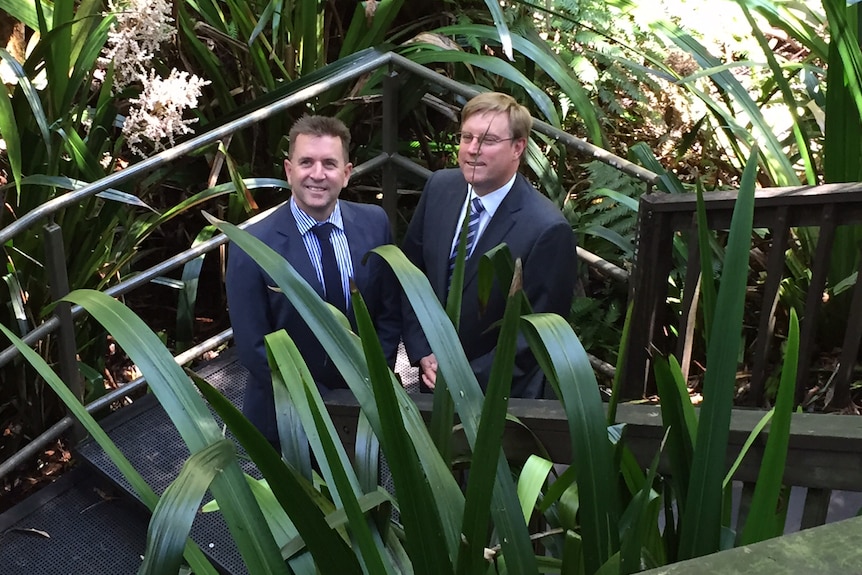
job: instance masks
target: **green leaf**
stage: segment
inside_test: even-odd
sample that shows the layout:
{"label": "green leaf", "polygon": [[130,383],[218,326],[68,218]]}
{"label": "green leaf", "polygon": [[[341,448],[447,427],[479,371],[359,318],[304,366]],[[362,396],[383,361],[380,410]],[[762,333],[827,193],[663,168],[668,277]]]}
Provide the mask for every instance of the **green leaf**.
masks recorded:
{"label": "green leaf", "polygon": [[[21,90],[27,100],[41,134],[44,145],[49,154],[49,158],[52,149],[50,145],[51,139],[48,122],[38,92],[30,81],[20,63],[5,50],[0,49],[0,58],[10,67],[17,79],[17,88]],[[0,124],[0,134],[5,134],[2,124]],[[10,115],[10,117],[14,123],[14,114]],[[7,155],[8,153],[8,139],[7,141]]]}
{"label": "green leaf", "polygon": [[795,308],[791,308],[787,343],[779,388],[768,438],[745,526],[740,539],[740,545],[748,545],[783,534],[785,521],[776,524],[775,517],[779,499],[782,493],[782,485],[789,441],[799,355],[799,323]]}
{"label": "green leaf", "polygon": [[220,416],[249,455],[265,478],[273,494],[292,522],[322,572],[341,573],[359,575],[361,569],[350,547],[336,532],[331,530],[321,510],[312,498],[313,489],[304,484],[301,476],[284,463],[279,455],[259,431],[242,414],[237,407],[204,380],[192,374],[193,379],[203,395]]}
{"label": "green leaf", "polygon": [[[579,120],[584,123],[591,140],[600,146],[604,139],[595,107],[587,92],[570,67],[566,66],[558,54],[553,52],[546,41],[541,38],[531,29],[522,35],[511,33],[510,38],[513,48],[525,56],[549,77],[569,99],[577,112]],[[436,29],[437,33],[449,35],[462,35],[468,38],[496,38],[496,31],[492,27],[473,24],[460,24]],[[496,2],[496,0],[486,0],[486,2]]]}
{"label": "green leaf", "polygon": [[[183,267],[181,279],[182,283],[177,305],[176,338],[178,347],[186,349],[191,346],[194,337],[195,315],[195,307],[201,270],[206,253],[201,255],[187,262]],[[192,249],[210,240],[216,231],[215,227],[210,225],[203,228],[195,238],[191,246]]]}
{"label": "green leaf", "polygon": [[9,93],[4,85],[0,91],[3,95],[0,95],[0,136],[4,140],[6,147],[6,156],[12,171],[17,193],[20,195],[21,191],[22,169],[22,155],[21,142],[17,124]]}
{"label": "green leaf", "polygon": [[[378,437],[382,436],[382,427],[374,395],[370,384],[368,370],[357,341],[339,323],[318,295],[280,255],[256,238],[232,225],[209,217],[236,245],[248,253],[274,281],[309,325],[347,382]],[[455,559],[460,539],[460,522],[463,511],[463,496],[448,467],[440,462],[440,458],[430,455],[436,448],[428,433],[426,424],[414,403],[403,390],[395,389],[405,426],[413,441],[440,512],[450,558]],[[454,332],[431,289],[426,277],[408,261],[395,246],[383,246],[373,250],[385,258],[397,273],[408,296],[435,311],[437,322],[449,323],[450,334]],[[473,377],[465,358],[466,372]],[[453,342],[447,345],[457,346],[457,335]]]}
{"label": "green leaf", "polygon": [[[21,21],[30,28],[36,31],[40,30],[39,22],[37,14],[36,3],[34,0],[0,0],[0,8],[15,19]],[[54,8],[53,3],[38,0],[39,5],[44,14],[44,16],[49,22],[53,22],[53,12]]]}
{"label": "green leaf", "polygon": [[362,492],[338,433],[327,411],[319,390],[293,341],[283,329],[265,336],[268,359],[273,376],[273,385],[286,385],[289,391],[291,400],[295,406],[308,436],[317,461],[327,481],[337,506],[342,507],[346,512],[353,537],[365,570],[372,573],[394,573],[393,566],[383,559],[386,553],[379,535],[366,518],[358,502]]}
{"label": "green leaf", "polygon": [[[614,378],[612,384],[611,398],[608,403],[607,416],[607,421],[608,425],[612,425],[616,423],[616,418],[617,408],[619,403],[620,389],[622,385],[623,369],[615,369]],[[617,365],[622,366],[626,364],[626,360],[627,354],[633,307],[633,298],[628,304],[619,346]]]}
{"label": "green leaf", "polygon": [[[429,44],[416,44],[409,47],[414,53],[407,55],[409,59],[419,64],[457,63],[474,66],[500,76],[518,85],[526,91],[548,123],[557,128],[561,125],[558,113],[553,103],[544,91],[533,83],[516,68],[510,64],[498,58],[451,50],[441,50],[437,47]],[[420,47],[425,51],[415,52]]]}
{"label": "green leaf", "polygon": [[595,376],[585,350],[570,326],[562,317],[552,314],[533,314],[523,318],[524,333],[536,358],[563,405],[568,419],[573,457],[572,465],[577,469],[577,482],[580,499],[580,519],[584,566],[589,573],[594,573],[619,549],[617,473],[613,466],[611,447],[605,422],[605,415]]}
{"label": "green leaf", "polygon": [[537,502],[539,496],[547,480],[549,474],[553,468],[553,463],[545,458],[532,454],[525,463],[518,478],[518,495],[521,505],[525,521],[529,522]]}
{"label": "green leaf", "polygon": [[708,225],[702,185],[699,180],[696,187],[697,201],[697,214],[698,244],[701,270],[700,275],[700,287],[704,326],[703,330],[706,346],[709,342],[708,336],[711,332],[715,312],[716,296],[715,283],[713,277],[713,263],[710,239],[712,235]]}
{"label": "green leaf", "polygon": [[670,431],[666,429],[660,448],[653,458],[641,490],[636,495],[631,502],[621,521],[621,543],[619,555],[620,574],[624,575],[641,571],[641,550],[644,545],[644,541],[651,527],[651,522],[658,519],[659,503],[658,494],[653,491],[652,486],[656,478],[659,462]]}
{"label": "green leaf", "polygon": [[[487,487],[493,483],[496,472],[505,473],[509,470],[501,451],[501,443],[505,425],[518,337],[518,324],[523,302],[527,299],[522,290],[522,272],[520,260],[516,260],[514,276],[512,280],[492,365],[478,429],[472,448],[472,460],[468,480],[462,529],[465,546],[459,554],[457,572],[462,574],[478,572],[485,562],[484,551],[487,535],[491,501],[493,492]],[[515,510],[508,508],[509,514]]]}
{"label": "green leaf", "polygon": [[484,0],[492,17],[503,48],[503,52],[510,61],[514,61],[513,53],[512,38],[506,22],[505,16],[499,3],[498,0]]}
{"label": "green leaf", "polygon": [[667,433],[667,452],[681,516],[684,510],[688,492],[693,455],[693,446],[697,435],[697,420],[680,367],[676,359],[672,356],[668,359],[659,356],[654,359],[654,369],[657,387],[661,401],[662,424]]}
{"label": "green leaf", "polygon": [[704,382],[703,398],[686,505],[681,524],[680,559],[691,558],[718,551],[720,541],[722,486],[736,374],[748,270],[748,257],[753,219],[757,154],[756,149],[746,164],[733,214],[721,283],[717,298],[715,317],[707,352],[707,370]]}
{"label": "green leaf", "polygon": [[[76,290],[64,298],[83,307],[106,328],[145,376],[150,387],[169,416],[192,453],[199,451],[222,438],[221,431],[203,401],[161,341],[140,318],[119,302],[105,293],[88,290]],[[222,507],[227,524],[244,560],[251,571],[262,573],[286,573],[286,568],[237,463],[226,466],[213,483],[210,489]]]}
{"label": "green leaf", "polygon": [[[1,323],[0,330],[20,352],[22,356],[39,374],[64,403],[69,410],[105,452],[138,494],[144,504],[151,510],[155,508],[158,502],[158,497],[146,481],[117,447],[101,427],[87,411],[78,398],[48,365],[43,358]],[[192,542],[187,542],[185,556],[197,573],[213,575],[217,572],[208,561],[198,547]]]}
{"label": "green leaf", "polygon": [[[373,250],[388,262],[398,278],[437,359],[440,371],[446,378],[451,396],[464,428],[467,439],[475,455],[476,440],[484,397],[465,355],[451,321],[447,320],[426,277],[394,246],[383,246]],[[502,454],[498,452],[499,458],[492,497],[492,514],[509,570],[520,573],[532,573],[536,571],[535,558],[531,548],[528,531],[521,515],[515,487],[510,471]]]}
{"label": "green leaf", "polygon": [[141,574],[161,574],[178,572],[181,566],[183,549],[203,498],[207,492],[210,484],[225,466],[237,459],[233,444],[230,440],[224,439],[209,446],[191,456],[183,465],[178,476],[168,487],[163,494],[153,513],[149,526],[144,560],[139,570]]}
{"label": "green leaf", "polygon": [[356,287],[351,285],[351,296],[360,338],[368,365],[372,386],[381,418],[383,435],[381,439],[394,482],[405,533],[405,545],[415,572],[430,575],[452,573],[452,565],[449,559],[443,531],[433,495],[422,471],[418,456],[401,418],[395,388],[400,386],[389,369],[371,317]]}
{"label": "green leaf", "polygon": [[366,493],[374,491],[380,484],[379,470],[381,465],[380,454],[380,443],[364,414],[360,411],[357,425],[354,454],[354,463],[362,490]]}

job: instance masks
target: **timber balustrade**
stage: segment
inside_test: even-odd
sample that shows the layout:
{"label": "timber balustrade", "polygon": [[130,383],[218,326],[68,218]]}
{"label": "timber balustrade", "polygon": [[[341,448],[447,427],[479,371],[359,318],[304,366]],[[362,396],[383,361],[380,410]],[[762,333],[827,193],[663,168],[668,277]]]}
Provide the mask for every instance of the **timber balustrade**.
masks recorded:
{"label": "timber balustrade", "polygon": [[[267,119],[292,109],[304,110],[306,104],[334,87],[356,81],[375,71],[385,72],[381,99],[369,98],[373,105],[382,104],[382,138],[380,154],[355,167],[352,180],[378,170],[382,172],[382,204],[395,227],[398,197],[406,191],[397,187],[399,175],[405,173],[424,179],[431,174],[427,168],[398,153],[398,127],[401,114],[398,97],[401,84],[411,77],[435,86],[435,98],[425,98],[430,106],[439,101],[440,94],[446,92],[468,99],[476,95],[478,91],[391,52],[368,49],[323,68],[310,75],[284,85],[268,95],[254,108],[223,119],[205,132],[151,157],[82,187],[57,196],[0,229],[0,243],[6,244],[21,234],[38,226],[45,226],[45,236],[55,240],[45,246],[49,251],[45,264],[50,274],[54,297],[58,299],[67,294],[69,284],[60,226],[52,221],[55,214],[92,196],[127,184]],[[55,333],[59,339],[61,375],[68,386],[81,396],[81,378],[77,367],[74,320],[84,313],[80,306],[62,305],[37,326],[22,326],[19,335],[28,345],[35,345]],[[533,129],[561,143],[583,157],[601,161],[643,182],[647,192],[658,182],[658,176],[650,171],[539,120],[535,120]],[[137,273],[105,290],[110,295],[120,297],[182,267],[185,263],[215,250],[228,240],[220,234],[207,241]],[[72,417],[67,416],[0,464],[0,477],[5,476],[73,425]],[[623,270],[579,248],[579,257],[600,274],[626,281],[629,275]],[[226,330],[180,355],[176,359],[182,363],[215,348],[232,337],[232,330]],[[138,381],[113,391],[86,407],[92,413],[142,387],[146,382]],[[21,355],[13,345],[0,351],[0,368]],[[245,227],[269,214],[274,208],[245,221],[240,227]]]}
{"label": "timber balustrade", "polygon": [[[807,227],[813,229],[809,236],[817,238],[812,260],[808,264],[810,271],[805,307],[799,314],[801,319],[800,356],[796,392],[797,402],[801,401],[806,388],[812,386],[810,370],[818,341],[818,331],[830,262],[839,226],[862,225],[862,183],[758,189],[755,197],[754,228],[762,233],[765,240],[752,247],[752,253],[765,254],[761,259],[766,280],[758,283],[750,282],[748,302],[760,300],[756,325],[746,326],[748,352],[745,361],[752,371],[747,399],[752,405],[760,403],[772,360],[780,357],[775,330],[776,311],[781,284],[787,277],[785,260],[793,228]],[[651,359],[653,353],[675,353],[687,374],[692,353],[699,287],[700,260],[697,236],[695,194],[643,194],[639,204],[637,254],[631,286],[634,302],[627,356],[624,367],[622,396],[629,399],[653,394]],[[840,409],[849,406],[852,371],[857,362],[862,332],[862,282],[856,282],[853,288],[838,366],[830,379],[834,394],[829,406]],[[709,230],[725,230],[729,228],[736,195],[732,192],[708,192],[704,195]],[[682,262],[675,258],[675,243],[683,246],[685,265],[682,295],[676,315],[668,302],[671,272]]]}
{"label": "timber balustrade", "polygon": [[[792,416],[791,433],[784,475],[785,485],[806,488],[806,494],[800,527],[804,529],[825,523],[832,490],[862,492],[862,417],[851,415],[836,415],[796,413]],[[503,444],[508,460],[517,465],[524,462],[532,454],[547,455],[556,463],[566,464],[572,461],[569,427],[564,410],[557,400],[531,400],[514,398],[509,401],[510,411],[523,425],[507,421]],[[664,434],[659,406],[629,403],[618,405],[617,422],[626,424],[623,439],[643,468],[647,468],[660,447]],[[348,390],[336,390],[327,395],[326,402],[335,425],[348,452],[352,454],[356,436],[359,405]],[[764,416],[761,410],[735,409],[732,415],[727,454],[727,468],[734,462],[752,430]],[[734,480],[744,482],[740,513],[744,516],[753,483],[757,478],[767,438],[765,431],[757,438],[734,476]],[[433,396],[429,394],[410,395],[425,418],[430,420]],[[455,434],[453,438],[455,455],[469,453],[466,438]],[[667,462],[662,460],[661,473],[669,473]]]}

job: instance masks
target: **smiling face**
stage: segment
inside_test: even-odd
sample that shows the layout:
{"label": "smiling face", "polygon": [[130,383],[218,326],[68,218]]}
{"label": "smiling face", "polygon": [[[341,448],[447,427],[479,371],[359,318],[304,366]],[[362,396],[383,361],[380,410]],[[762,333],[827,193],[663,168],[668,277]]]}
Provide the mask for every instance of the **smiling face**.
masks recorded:
{"label": "smiling face", "polygon": [[347,185],[353,166],[345,160],[341,138],[336,136],[299,134],[293,143],[290,158],[285,160],[285,171],[287,179],[291,186],[295,202],[305,213],[319,221],[324,221],[331,215],[341,190]]}
{"label": "smiling face", "polygon": [[[460,144],[458,155],[459,164],[466,181],[472,184],[477,195],[482,196],[501,187],[512,178],[519,168],[520,160],[526,145],[526,140],[522,138],[512,139],[508,114],[489,111],[472,114],[462,122],[461,133],[475,135],[470,142]],[[492,145],[485,141],[480,141],[485,138],[496,142]]]}

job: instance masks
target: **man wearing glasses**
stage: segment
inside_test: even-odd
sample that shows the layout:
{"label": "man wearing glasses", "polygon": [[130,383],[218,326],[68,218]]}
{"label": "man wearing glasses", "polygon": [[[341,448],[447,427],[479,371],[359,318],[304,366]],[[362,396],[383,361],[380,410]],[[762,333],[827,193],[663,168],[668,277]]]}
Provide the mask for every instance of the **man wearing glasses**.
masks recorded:
{"label": "man wearing glasses", "polygon": [[[565,316],[569,313],[577,277],[576,241],[572,228],[555,205],[531,185],[518,171],[532,125],[530,112],[509,95],[491,92],[481,94],[470,100],[462,110],[458,160],[460,168],[436,171],[428,181],[405,236],[403,250],[410,260],[425,273],[440,301],[445,303],[463,220],[468,219],[467,249],[459,336],[467,357],[483,390],[487,387],[499,330],[494,324],[502,319],[508,286],[495,285],[485,310],[479,307],[477,278],[478,264],[482,254],[505,241],[514,258],[520,258],[523,266],[523,289],[535,312],[552,312]],[[422,384],[433,390],[436,381],[437,363],[414,313],[408,309],[405,313],[403,338],[411,363],[419,366]],[[512,397],[539,398],[544,394],[544,376],[522,336],[519,340],[511,393]]]}

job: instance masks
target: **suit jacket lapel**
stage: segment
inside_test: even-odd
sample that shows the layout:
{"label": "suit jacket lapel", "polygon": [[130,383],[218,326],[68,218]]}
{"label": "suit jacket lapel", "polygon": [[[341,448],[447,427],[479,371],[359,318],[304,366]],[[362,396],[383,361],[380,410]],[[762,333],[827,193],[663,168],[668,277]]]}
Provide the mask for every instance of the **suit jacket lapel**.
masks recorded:
{"label": "suit jacket lapel", "polygon": [[345,234],[347,238],[353,267],[353,279],[360,291],[365,287],[368,280],[368,269],[362,262],[365,255],[370,248],[371,240],[366,232],[366,228],[357,219],[357,215],[352,206],[345,202],[341,202],[341,212]]}
{"label": "suit jacket lapel", "polygon": [[519,174],[512,187],[498,208],[480,237],[472,256],[466,263],[465,272],[465,286],[474,279],[478,271],[478,265],[482,255],[504,241],[510,231],[517,221],[518,213],[521,209],[525,182]]}
{"label": "suit jacket lapel", "polygon": [[439,248],[431,252],[437,255],[436,261],[430,262],[429,269],[437,270],[433,277],[439,278],[435,286],[432,281],[432,288],[439,294],[446,294],[449,275],[449,260],[451,253],[452,242],[456,233],[460,231],[459,215],[467,196],[467,183],[462,178],[458,184],[459,188],[449,191],[448,198],[441,200],[441,211],[439,219],[439,227],[434,225],[434,221],[426,222],[426,234],[433,232],[434,227],[438,229],[437,239]]}
{"label": "suit jacket lapel", "polygon": [[299,275],[323,298],[324,292],[308,254],[289,205],[275,215],[281,216],[274,224],[278,232],[278,244],[271,247],[289,261]]}

